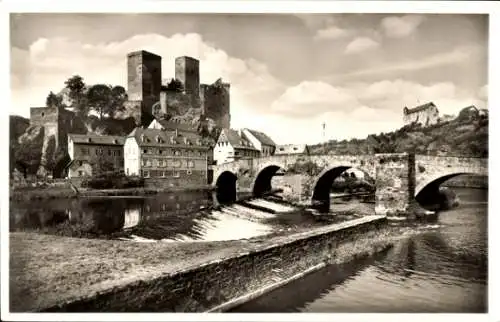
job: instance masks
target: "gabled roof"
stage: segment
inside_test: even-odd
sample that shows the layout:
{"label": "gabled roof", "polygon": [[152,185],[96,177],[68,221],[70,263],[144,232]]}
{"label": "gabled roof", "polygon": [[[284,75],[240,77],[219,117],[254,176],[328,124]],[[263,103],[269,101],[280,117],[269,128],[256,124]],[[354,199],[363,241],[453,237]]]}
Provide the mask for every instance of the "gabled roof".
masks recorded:
{"label": "gabled roof", "polygon": [[124,145],[125,138],[121,136],[109,136],[90,134],[92,135],[86,134],[68,134],[68,137],[76,144],[80,144],[103,145]]}
{"label": "gabled roof", "polygon": [[224,128],[222,130],[217,142],[229,142],[230,145],[234,148],[242,149],[257,150],[247,138],[239,135],[238,131],[232,129]]}
{"label": "gabled roof", "polygon": [[206,149],[210,148],[209,143],[196,133],[192,132],[172,131],[159,129],[139,128],[135,128],[128,136],[127,138],[134,137],[139,146],[174,147],[194,147]]}
{"label": "gabled roof", "polygon": [[410,109],[406,108],[405,109],[405,113],[408,114],[416,113],[427,109],[431,107],[436,107],[436,105],[432,102],[430,102]]}
{"label": "gabled roof", "polygon": [[253,130],[247,128],[244,130],[246,130],[252,135],[259,141],[262,143],[260,144],[271,146],[276,146],[275,142],[268,136],[265,133]]}
{"label": "gabled roof", "polygon": [[275,153],[276,155],[283,154],[296,154],[307,153],[309,147],[305,144],[286,144],[284,145],[278,145],[276,148]]}

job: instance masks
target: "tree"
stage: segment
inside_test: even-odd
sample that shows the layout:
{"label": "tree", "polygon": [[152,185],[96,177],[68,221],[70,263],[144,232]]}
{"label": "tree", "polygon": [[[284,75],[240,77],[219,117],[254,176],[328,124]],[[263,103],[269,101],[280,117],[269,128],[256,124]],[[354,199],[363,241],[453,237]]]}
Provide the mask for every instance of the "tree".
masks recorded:
{"label": "tree", "polygon": [[112,89],[111,85],[97,84],[90,87],[87,93],[87,96],[89,107],[93,110],[100,114],[99,116],[101,120],[104,114],[111,114],[113,110],[112,103],[113,103],[112,96]]}
{"label": "tree", "polygon": [[53,93],[51,90],[46,99],[46,106],[49,107],[62,107],[62,97]]}
{"label": "tree", "polygon": [[97,176],[114,171],[115,167],[113,162],[107,158],[103,156],[92,156],[89,162],[92,168],[92,174],[93,176]]}
{"label": "tree", "polygon": [[75,75],[65,81],[65,87],[69,89],[69,97],[72,101],[72,105],[77,113],[81,115],[87,115],[88,111],[86,102],[85,91],[86,86],[84,82],[82,77],[78,75]]}
{"label": "tree", "polygon": [[182,92],[184,89],[183,85],[181,81],[177,79],[172,79],[166,86],[168,91]]}
{"label": "tree", "polygon": [[128,97],[127,93],[124,87],[119,85],[117,86],[112,87],[111,92],[111,98],[112,102],[111,103],[113,111],[111,112],[122,111],[124,108],[124,103],[127,101]]}

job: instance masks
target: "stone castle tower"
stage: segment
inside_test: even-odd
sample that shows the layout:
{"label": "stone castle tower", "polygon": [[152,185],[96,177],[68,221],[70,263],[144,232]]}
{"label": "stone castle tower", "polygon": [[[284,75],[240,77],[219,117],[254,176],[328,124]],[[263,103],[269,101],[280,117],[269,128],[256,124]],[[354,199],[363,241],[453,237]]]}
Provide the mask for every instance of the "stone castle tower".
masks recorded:
{"label": "stone castle tower", "polygon": [[127,110],[133,111],[133,115],[136,120],[137,125],[146,123],[145,114],[152,114],[152,105],[159,101],[162,82],[161,56],[142,50],[140,51],[132,52],[127,55],[127,74],[128,86],[127,90],[128,96],[128,101],[125,105]]}
{"label": "stone castle tower", "polygon": [[180,81],[181,81],[184,86],[185,92],[190,95],[194,97],[199,97],[200,80],[199,71],[199,61],[191,57],[186,56],[182,56],[175,59],[175,78]]}

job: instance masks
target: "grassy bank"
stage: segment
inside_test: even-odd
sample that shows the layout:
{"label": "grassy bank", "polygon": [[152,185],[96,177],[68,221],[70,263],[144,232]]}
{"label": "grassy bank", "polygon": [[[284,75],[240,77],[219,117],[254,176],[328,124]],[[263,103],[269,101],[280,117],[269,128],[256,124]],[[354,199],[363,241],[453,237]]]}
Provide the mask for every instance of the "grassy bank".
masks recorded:
{"label": "grassy bank", "polygon": [[135,188],[113,189],[93,189],[79,188],[77,193],[70,186],[58,187],[36,188],[27,187],[25,188],[15,188],[10,190],[10,200],[17,201],[42,200],[46,199],[69,198],[85,197],[106,196],[142,196],[173,192],[194,191],[203,191],[212,189],[212,187],[208,185],[196,185],[194,186],[171,187],[163,188]]}
{"label": "grassy bank", "polygon": [[[10,281],[11,311],[34,311],[58,304],[99,293],[140,280],[146,281],[181,268],[199,264],[249,251],[263,245],[279,243],[289,236],[262,237],[248,240],[213,242],[137,243],[112,240],[96,240],[60,237],[30,233],[10,233]],[[392,240],[403,237],[402,228],[388,227],[382,231],[364,234],[338,249],[337,261],[342,258],[349,259],[353,254],[367,252],[376,245],[387,245]]]}

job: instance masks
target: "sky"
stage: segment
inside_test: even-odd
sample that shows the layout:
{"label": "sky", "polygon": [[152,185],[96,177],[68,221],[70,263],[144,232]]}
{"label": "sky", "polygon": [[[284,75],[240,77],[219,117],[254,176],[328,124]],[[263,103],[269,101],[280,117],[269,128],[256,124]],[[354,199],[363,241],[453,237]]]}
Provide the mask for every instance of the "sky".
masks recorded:
{"label": "sky", "polygon": [[105,83],[127,87],[126,54],[131,51],[146,50],[162,56],[162,78],[174,78],[174,58],[185,55],[200,59],[200,78],[203,83],[212,83],[220,77],[231,84],[231,128],[246,127],[265,132],[278,143],[313,143],[334,139],[364,138],[368,135],[395,130],[403,125],[402,112],[405,106],[412,107],[431,101],[436,104],[441,114],[456,114],[464,107],[474,105],[479,108],[487,108],[488,74],[488,16],[468,14],[252,14],[140,14],[12,13],[10,22],[11,46],[11,93],[12,103],[10,113],[29,117],[29,107],[42,107],[49,91],[59,92],[64,86],[64,81],[75,74],[82,76],[87,84]]}

